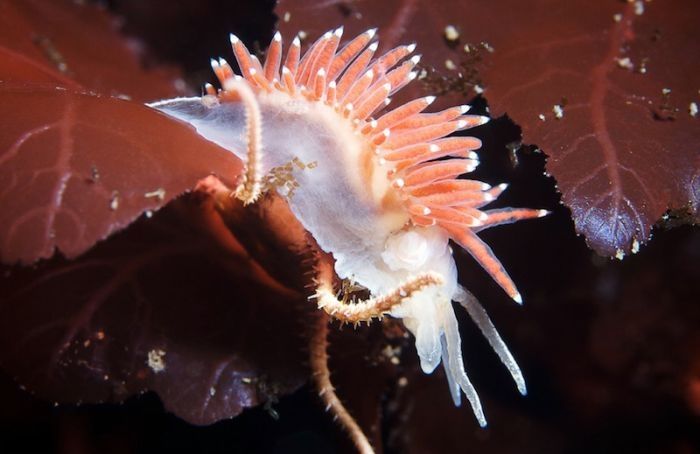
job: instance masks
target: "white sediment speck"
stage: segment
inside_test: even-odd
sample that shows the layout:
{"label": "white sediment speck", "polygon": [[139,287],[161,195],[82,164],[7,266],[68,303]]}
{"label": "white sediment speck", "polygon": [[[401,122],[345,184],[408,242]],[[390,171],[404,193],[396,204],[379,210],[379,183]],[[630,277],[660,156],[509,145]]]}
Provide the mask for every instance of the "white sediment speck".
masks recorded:
{"label": "white sediment speck", "polygon": [[558,104],[553,106],[552,111],[557,119],[559,119],[563,118],[564,114],[564,110],[562,106]]}
{"label": "white sediment speck", "polygon": [[151,369],[154,373],[158,373],[163,372],[166,368],[165,358],[166,352],[160,349],[153,349],[148,352],[147,360],[147,364]]}
{"label": "white sediment speck", "polygon": [[159,200],[164,200],[166,193],[165,189],[163,188],[159,188],[155,190],[150,192],[145,193],[144,196],[146,198],[155,198]]}
{"label": "white sediment speck", "polygon": [[449,25],[445,27],[444,32],[445,38],[449,41],[456,41],[459,39],[460,35],[458,30],[455,26],[451,25]]}
{"label": "white sediment speck", "polygon": [[629,57],[626,57],[622,58],[616,58],[617,65],[621,68],[632,70],[634,69],[634,65]]}
{"label": "white sediment speck", "polygon": [[691,102],[689,105],[689,112],[692,117],[697,117],[698,113],[698,104],[695,102]]}
{"label": "white sediment speck", "polygon": [[119,195],[117,191],[114,191],[112,195],[109,206],[112,211],[116,211],[118,209],[119,205]]}
{"label": "white sediment speck", "polygon": [[632,243],[631,250],[632,253],[634,254],[638,253],[640,248],[640,244],[638,240],[635,238]]}

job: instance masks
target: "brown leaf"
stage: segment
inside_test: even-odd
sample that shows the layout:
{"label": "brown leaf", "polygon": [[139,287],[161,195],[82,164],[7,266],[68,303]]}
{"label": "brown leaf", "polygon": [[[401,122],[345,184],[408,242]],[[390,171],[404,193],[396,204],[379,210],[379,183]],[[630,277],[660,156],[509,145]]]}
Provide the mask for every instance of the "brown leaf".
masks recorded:
{"label": "brown leaf", "polygon": [[[450,103],[465,101],[481,88],[496,114],[508,113],[523,130],[523,142],[536,144],[550,156],[546,170],[557,179],[564,203],[571,208],[577,231],[585,235],[591,248],[603,255],[623,255],[649,239],[651,227],[668,208],[688,210],[693,220],[700,202],[700,117],[691,115],[691,103],[700,103],[697,69],[700,65],[700,35],[694,19],[700,15],[700,3],[690,0],[675,2],[604,2],[594,5],[584,0],[562,3],[554,0],[485,2],[468,0],[433,2],[410,0],[378,2],[359,1],[313,4],[296,0],[282,0],[277,7],[281,27],[288,35],[302,29],[313,39],[325,30],[344,24],[349,35],[377,25],[384,48],[417,40],[425,66],[437,68],[437,73],[429,72],[424,85],[432,94],[448,91]],[[457,31],[456,37],[444,30],[451,25]],[[558,107],[564,115],[557,120]]]}
{"label": "brown leaf", "polygon": [[242,410],[296,389],[305,381],[304,311],[314,306],[264,273],[227,230],[210,200],[197,194],[183,197],[149,219],[141,219],[126,230],[101,243],[74,261],[57,257],[33,267],[3,267],[0,282],[0,363],[27,389],[48,400],[64,403],[118,401],[147,390],[156,390],[166,408],[194,424],[208,424],[237,415]]}
{"label": "brown leaf", "polygon": [[[608,4],[601,8],[590,8],[586,2],[568,5],[566,9],[542,10],[528,19],[528,25],[508,28],[509,37],[503,37],[503,50],[484,73],[488,86],[487,97],[496,111],[509,113],[522,127],[525,141],[538,144],[550,157],[546,168],[557,178],[564,203],[571,208],[578,232],[585,234],[591,247],[601,254],[611,256],[635,248],[634,244],[648,240],[651,227],[667,209],[687,207],[696,214],[700,196],[700,122],[689,114],[690,103],[700,101],[700,85],[693,69],[700,67],[700,36],[694,20],[700,13],[700,3],[692,1],[679,2]],[[518,73],[504,71],[504,67],[526,66],[528,70]],[[553,112],[557,104],[563,108],[563,117],[557,120]],[[643,15],[635,14],[636,4],[643,4]],[[506,46],[518,39],[520,45]],[[619,23],[612,17],[618,13]],[[547,121],[538,119],[542,113]]]}
{"label": "brown leaf", "polygon": [[0,200],[0,259],[5,263],[21,262],[27,264],[53,255],[56,248],[69,258],[77,256],[114,232],[125,227],[145,211],[155,211],[180,194],[193,188],[198,180],[214,172],[230,183],[240,172],[240,161],[230,153],[200,138],[193,129],[144,106],[117,99],[73,93],[63,90],[42,90],[0,85],[0,180],[3,184]]}

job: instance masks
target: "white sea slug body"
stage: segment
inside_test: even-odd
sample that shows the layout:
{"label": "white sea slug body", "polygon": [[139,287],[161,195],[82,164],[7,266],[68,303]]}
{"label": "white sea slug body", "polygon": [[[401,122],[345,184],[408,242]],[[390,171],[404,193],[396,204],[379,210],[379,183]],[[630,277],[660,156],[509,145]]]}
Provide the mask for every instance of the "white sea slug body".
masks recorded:
{"label": "white sea slug body", "polygon": [[[464,369],[458,327],[451,301],[459,301],[469,312],[513,376],[521,393],[526,393],[521,372],[479,303],[458,284],[456,267],[448,243],[450,238],[470,252],[515,301],[521,302],[520,294],[488,246],[475,235],[481,229],[547,214],[544,210],[516,209],[480,210],[498,197],[506,185],[492,187],[479,181],[457,178],[477,167],[480,141],[472,137],[445,137],[454,132],[484,124],[488,118],[466,114],[468,106],[460,106],[434,113],[422,113],[435,98],[426,96],[387,111],[388,97],[413,79],[418,57],[408,58],[415,46],[400,46],[375,59],[374,29],[365,32],[340,48],[342,28],[321,36],[302,57],[296,38],[282,62],[282,38],[276,33],[263,66],[234,35],[230,38],[243,77],[237,76],[224,60],[211,62],[223,88],[217,92],[210,85],[202,98],[181,98],[151,103],[153,107],[193,125],[202,136],[230,150],[248,164],[236,194],[247,203],[253,202],[262,189],[262,177],[293,162],[301,165],[293,171],[293,184],[277,188],[302,226],[311,233],[322,250],[333,255],[334,263],[320,263],[316,296],[319,306],[339,320],[355,322],[387,314],[400,318],[414,335],[423,370],[430,374],[442,361],[456,405],[464,391],[481,426],[487,424],[479,401]],[[372,298],[355,304],[337,300],[332,284],[333,272],[368,289]]]}

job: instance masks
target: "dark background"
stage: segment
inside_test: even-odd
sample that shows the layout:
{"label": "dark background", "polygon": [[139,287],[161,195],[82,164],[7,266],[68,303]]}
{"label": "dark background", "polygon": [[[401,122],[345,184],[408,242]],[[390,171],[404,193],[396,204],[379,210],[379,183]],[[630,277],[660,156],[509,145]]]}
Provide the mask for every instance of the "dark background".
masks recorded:
{"label": "dark background", "polygon": [[[505,264],[527,299],[523,308],[515,307],[463,251],[456,251],[462,281],[484,304],[523,369],[531,393],[521,398],[493,353],[467,317],[458,310],[468,371],[481,395],[490,426],[479,430],[468,408],[452,409],[443,372],[422,376],[410,343],[405,343],[400,367],[386,373],[362,360],[382,333],[381,327],[332,334],[331,367],[341,396],[351,409],[363,408],[362,420],[375,422],[384,452],[577,453],[631,452],[700,453],[700,299],[700,236],[697,229],[668,222],[654,231],[654,240],[639,253],[620,262],[596,256],[575,233],[568,210],[560,204],[553,179],[544,176],[544,155],[527,146],[512,154],[506,145],[518,140],[519,130],[507,117],[495,121],[479,136],[486,142],[477,176],[490,183],[511,182],[511,187],[498,202],[499,206],[526,206],[548,208],[554,212],[549,218],[501,228],[482,234]],[[193,426],[166,412],[154,393],[129,398],[123,405],[54,405],[20,390],[7,374],[0,377],[0,452],[120,453],[135,452],[349,452],[353,449],[308,385],[263,407],[246,410],[236,418],[205,427]],[[230,55],[227,33],[234,30],[253,50],[259,42],[268,42],[274,30],[273,1],[148,2],[116,0],[105,5],[123,20],[123,32],[146,44],[148,65],[167,64],[181,66],[186,81],[194,88],[212,79],[207,63],[210,56]],[[382,376],[382,387],[366,375],[374,371]],[[476,99],[476,109],[485,112],[487,100]],[[397,377],[407,377],[407,387],[397,386]],[[268,341],[285,343],[285,333]],[[374,414],[363,402],[376,404]]]}

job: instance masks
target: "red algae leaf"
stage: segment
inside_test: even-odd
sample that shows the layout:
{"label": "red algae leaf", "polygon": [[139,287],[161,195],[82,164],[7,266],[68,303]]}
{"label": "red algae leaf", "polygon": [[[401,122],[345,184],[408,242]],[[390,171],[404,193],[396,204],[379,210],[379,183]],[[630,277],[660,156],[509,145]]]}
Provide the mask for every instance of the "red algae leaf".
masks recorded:
{"label": "red algae leaf", "polygon": [[[546,170],[556,178],[563,201],[571,210],[577,231],[585,236],[590,247],[603,256],[621,256],[649,239],[651,227],[668,208],[689,213],[688,222],[695,222],[700,201],[700,119],[690,114],[700,102],[700,87],[695,69],[700,67],[700,33],[694,21],[700,14],[700,3],[690,0],[675,2],[604,2],[593,7],[590,2],[579,0],[563,3],[552,0],[494,2],[459,0],[435,3],[406,0],[379,2],[330,2],[311,4],[297,0],[281,0],[277,8],[281,28],[291,34],[301,28],[313,39],[324,30],[344,23],[347,33],[353,34],[377,25],[386,48],[402,43],[417,41],[424,66],[438,69],[428,71],[422,87],[432,94],[447,93],[449,103],[463,102],[482,88],[494,114],[507,113],[522,129],[524,143],[535,144],[549,156]],[[457,39],[449,40],[445,27],[454,26]]]}
{"label": "red algae leaf", "polygon": [[[636,249],[635,243],[647,241],[652,226],[667,209],[686,209],[696,214],[700,200],[700,120],[690,114],[691,103],[700,101],[700,82],[693,69],[700,67],[700,33],[694,20],[700,15],[700,3],[691,1],[675,2],[611,4],[592,9],[584,2],[568,4],[566,9],[540,10],[524,25],[506,30],[512,37],[504,40],[520,44],[502,47],[503,51],[482,74],[488,85],[486,95],[496,112],[508,112],[522,128],[525,142],[538,144],[548,155],[547,171],[556,177],[565,204],[571,208],[577,231],[585,235],[590,246],[602,255],[619,255]],[[527,67],[526,72],[515,73],[502,70],[513,65]],[[554,114],[555,106],[563,108],[563,116],[558,120]]]}
{"label": "red algae leaf", "polygon": [[215,173],[230,182],[240,171],[240,161],[227,151],[200,138],[192,128],[145,106],[113,98],[74,93],[64,90],[15,87],[8,84],[0,84],[0,179],[3,183],[0,195],[0,260],[4,263],[30,264],[41,258],[50,258],[57,248],[67,258],[76,257],[112,233],[127,226],[146,210],[155,211],[180,194],[193,188],[199,179]]}
{"label": "red algae leaf", "polygon": [[[118,33],[115,20],[97,6],[64,0],[49,2],[31,0],[20,2],[0,2],[0,77],[0,81],[44,82],[49,81],[66,88],[83,87],[92,91],[144,101],[175,96],[182,92],[177,87],[175,72],[161,68],[145,70],[140,64],[135,51],[137,44],[127,40]],[[25,66],[21,74],[11,69],[24,62]]]}
{"label": "red algae leaf", "polygon": [[148,390],[157,391],[167,409],[193,424],[208,424],[237,415],[243,410],[298,388],[306,379],[300,308],[309,308],[308,303],[264,273],[225,227],[211,200],[197,193],[176,200],[149,219],[143,218],[73,261],[55,257],[34,267],[2,267],[0,282],[0,363],[24,388],[50,401],[66,403],[117,402]]}
{"label": "red algae leaf", "polygon": [[183,192],[192,189],[198,180],[216,171],[224,178],[233,178],[239,170],[239,162],[227,152],[198,138],[193,130],[143,106],[105,97],[78,94],[86,91],[136,100],[144,100],[177,95],[173,77],[162,70],[143,70],[130,44],[116,30],[115,23],[106,12],[95,6],[66,1],[50,2],[0,2],[0,179],[3,183],[0,199],[0,259],[5,263],[29,263],[52,256],[56,248],[69,258],[84,252],[97,241],[126,226],[145,210],[156,210]]}

